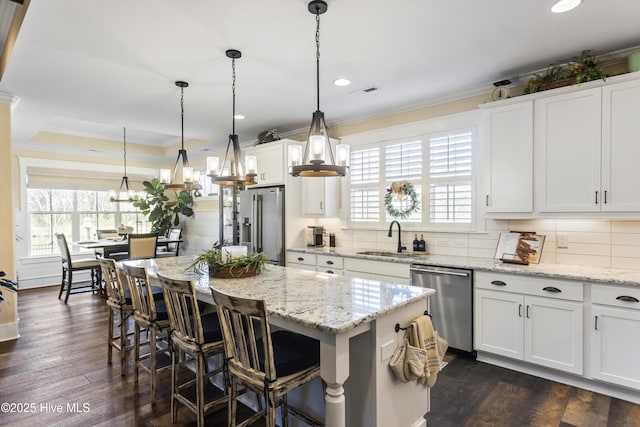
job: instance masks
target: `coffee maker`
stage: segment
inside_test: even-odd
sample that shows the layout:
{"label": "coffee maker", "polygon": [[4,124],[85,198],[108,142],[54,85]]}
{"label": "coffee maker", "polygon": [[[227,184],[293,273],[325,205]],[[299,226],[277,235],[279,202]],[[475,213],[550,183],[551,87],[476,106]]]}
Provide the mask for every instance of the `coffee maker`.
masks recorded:
{"label": "coffee maker", "polygon": [[322,226],[307,226],[307,231],[306,238],[308,247],[323,247],[324,227]]}

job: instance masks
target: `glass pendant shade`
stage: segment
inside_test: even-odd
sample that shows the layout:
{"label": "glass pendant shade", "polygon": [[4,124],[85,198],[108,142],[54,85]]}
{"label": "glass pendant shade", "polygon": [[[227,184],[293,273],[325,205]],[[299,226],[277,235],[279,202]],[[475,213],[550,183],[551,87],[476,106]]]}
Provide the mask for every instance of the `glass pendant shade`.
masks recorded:
{"label": "glass pendant shade", "polygon": [[126,165],[127,167],[126,158],[126,128],[123,128],[123,132],[124,172],[119,189],[110,191],[110,201],[118,203],[122,202],[129,203],[139,198],[136,192],[130,188],[129,180],[127,174]]}
{"label": "glass pendant shade", "polygon": [[[289,158],[289,172],[292,176],[315,177],[346,176],[349,168],[348,156],[349,150],[347,146],[346,150],[347,159],[336,163],[331,145],[323,112],[320,111],[319,70],[319,41],[320,15],[326,12],[328,6],[324,0],[313,0],[308,5],[308,10],[316,16],[316,63],[317,77],[316,81],[317,99],[317,109],[313,114],[308,137],[303,156],[301,156],[301,147],[294,145],[289,146],[288,152]],[[344,156],[345,151],[341,151],[341,155]]]}
{"label": "glass pendant shade", "polygon": [[[257,160],[255,156],[248,156],[245,158],[239,143],[238,137],[235,133],[235,83],[236,79],[235,66],[235,60],[241,57],[241,52],[234,49],[230,49],[226,51],[226,56],[232,59],[232,93],[233,97],[232,120],[232,133],[229,137],[224,159],[221,164],[217,156],[207,157],[207,173],[213,183],[222,186],[232,186],[244,188],[244,186],[257,184],[255,178],[257,175]],[[227,159],[230,161],[227,167]]]}
{"label": "glass pendant shade", "polygon": [[189,86],[187,82],[179,81],[174,83],[181,89],[181,149],[179,149],[177,158],[173,170],[165,169],[160,169],[160,181],[165,189],[183,190],[188,191],[197,190],[201,189],[199,182],[194,179],[194,170],[190,166],[188,161],[187,152],[184,148],[184,88]]}

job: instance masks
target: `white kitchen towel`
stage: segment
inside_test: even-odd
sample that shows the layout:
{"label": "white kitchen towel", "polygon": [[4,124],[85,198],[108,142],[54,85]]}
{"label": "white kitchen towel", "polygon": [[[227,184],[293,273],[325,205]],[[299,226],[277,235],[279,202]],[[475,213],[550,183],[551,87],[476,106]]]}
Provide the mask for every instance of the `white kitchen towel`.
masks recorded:
{"label": "white kitchen towel", "polygon": [[431,317],[426,314],[415,319],[411,323],[411,333],[409,341],[410,344],[425,350],[425,365],[423,374],[419,380],[422,384],[426,384],[430,387],[434,385],[437,378],[437,373],[440,372],[442,359],[444,352],[438,351],[438,347],[442,349],[443,345],[438,346],[438,338],[432,324]]}

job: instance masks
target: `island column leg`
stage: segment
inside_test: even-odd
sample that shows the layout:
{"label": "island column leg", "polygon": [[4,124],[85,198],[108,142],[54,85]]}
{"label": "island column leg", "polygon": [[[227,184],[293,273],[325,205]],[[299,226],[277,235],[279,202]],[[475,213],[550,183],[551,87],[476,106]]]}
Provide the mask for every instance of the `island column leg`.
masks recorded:
{"label": "island column leg", "polygon": [[349,375],[349,338],[347,334],[330,335],[327,341],[322,340],[320,344],[320,354],[321,376],[326,383],[326,389],[325,400],[326,408],[325,425],[335,427],[345,427],[346,423],[344,390],[343,385]]}

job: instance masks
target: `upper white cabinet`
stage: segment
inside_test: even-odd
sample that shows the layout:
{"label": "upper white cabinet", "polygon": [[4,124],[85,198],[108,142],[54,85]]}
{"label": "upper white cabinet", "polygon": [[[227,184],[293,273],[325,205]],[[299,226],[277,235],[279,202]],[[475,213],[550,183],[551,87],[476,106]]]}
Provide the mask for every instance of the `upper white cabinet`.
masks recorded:
{"label": "upper white cabinet", "polygon": [[640,80],[635,80],[602,87],[602,188],[604,192],[601,206],[604,211],[640,211],[640,195],[637,184],[640,180],[640,168],[637,163],[640,158],[640,144],[638,140],[640,136]]}
{"label": "upper white cabinet", "polygon": [[484,154],[485,181],[486,187],[484,198],[485,210],[490,213],[507,212],[529,213],[533,211],[533,101],[528,101],[504,106],[485,109],[484,114],[485,135]]}
{"label": "upper white cabinet", "polygon": [[274,142],[256,147],[251,153],[257,156],[257,184],[263,186],[284,184],[286,163],[284,155],[284,151],[285,144],[281,142]]}
{"label": "upper white cabinet", "polygon": [[600,185],[601,163],[601,88],[598,87],[535,100],[536,142],[536,210],[542,212],[585,211],[599,211],[604,197]]}
{"label": "upper white cabinet", "polygon": [[305,216],[324,217],[332,217],[337,216],[338,212],[339,184],[339,177],[327,177],[323,178],[313,177],[300,177],[301,185],[302,214]]}
{"label": "upper white cabinet", "polygon": [[535,133],[536,195],[535,210],[541,212],[586,212],[611,211],[620,212],[640,210],[640,196],[636,184],[640,178],[640,170],[636,161],[640,156],[640,146],[637,142],[640,129],[640,80],[627,80],[594,88],[541,98],[534,101]]}

